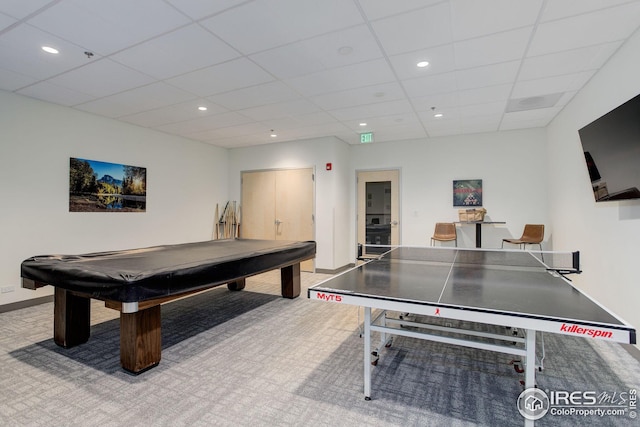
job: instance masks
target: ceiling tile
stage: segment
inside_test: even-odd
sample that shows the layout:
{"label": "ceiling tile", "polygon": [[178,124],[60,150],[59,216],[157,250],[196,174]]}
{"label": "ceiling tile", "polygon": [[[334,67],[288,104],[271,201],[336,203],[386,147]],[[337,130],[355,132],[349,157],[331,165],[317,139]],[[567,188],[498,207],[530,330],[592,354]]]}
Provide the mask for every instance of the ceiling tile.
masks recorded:
{"label": "ceiling tile", "polygon": [[219,13],[227,9],[237,6],[240,2],[237,0],[219,0],[213,1],[191,0],[165,0],[190,17],[195,20],[199,20],[203,18],[208,17],[214,14]]}
{"label": "ceiling tile", "polygon": [[[180,122],[215,114],[220,114],[227,111],[225,109],[205,100],[198,99],[194,99],[183,103],[159,108],[121,117],[119,118],[124,121],[146,127],[156,127],[164,124]],[[201,111],[196,108],[200,106],[205,106],[209,109],[206,111]]]}
{"label": "ceiling tile", "polygon": [[0,89],[8,91],[14,91],[34,83],[37,81],[33,77],[27,76],[13,71],[0,68]]}
{"label": "ceiling tile", "polygon": [[166,80],[171,84],[202,97],[204,97],[220,93],[273,81],[275,79],[254,63],[245,58],[241,58],[224,63],[198,70]]}
{"label": "ceiling tile", "polygon": [[260,65],[276,77],[284,79],[305,75],[323,70],[375,59],[382,57],[382,53],[368,27],[361,25],[355,27],[323,35],[252,55],[250,58]]}
{"label": "ceiling tile", "polygon": [[140,86],[152,83],[154,80],[148,76],[119,64],[106,58],[102,58],[88,63],[88,64],[53,78],[49,80],[55,84],[97,97],[107,96]]}
{"label": "ceiling tile", "polygon": [[0,31],[1,31],[18,21],[16,19],[2,13],[0,13]]}
{"label": "ceiling tile", "polygon": [[454,40],[458,41],[492,34],[534,25],[539,14],[542,3],[542,0],[515,1],[511,0],[486,0],[482,1],[472,0],[451,0],[452,29]]}
{"label": "ceiling tile", "polygon": [[170,133],[181,134],[190,134],[198,132],[243,124],[252,122],[252,120],[245,116],[234,112],[229,112],[190,120],[182,122],[158,126],[157,129]]}
{"label": "ceiling tile", "polygon": [[[38,79],[44,79],[86,64],[88,60],[80,47],[28,25],[20,25],[0,35],[0,56],[2,60],[1,67],[11,71]],[[49,54],[42,51],[41,46],[50,46],[58,49],[60,53],[56,55]]]}
{"label": "ceiling tile", "polygon": [[207,31],[196,25],[190,25],[125,50],[112,56],[113,60],[159,79],[165,79],[230,60],[238,57],[239,53]]}
{"label": "ceiling tile", "polygon": [[359,121],[371,117],[381,117],[387,115],[391,112],[395,114],[413,112],[413,109],[410,103],[406,100],[396,100],[398,101],[383,102],[336,110],[332,110],[330,113],[339,120],[344,121]]}
{"label": "ceiling tile", "polygon": [[402,0],[401,2],[397,1],[381,0],[359,0],[359,2],[369,20],[375,20],[393,15],[401,14],[406,12],[423,8],[441,2],[441,0]]}
{"label": "ceiling tile", "polygon": [[508,100],[513,86],[512,84],[502,84],[504,85],[499,85],[459,91],[458,97],[460,106],[481,104],[486,103],[499,102]]}
{"label": "ceiling tile", "polygon": [[266,137],[271,132],[261,123],[248,123],[243,125],[230,126],[187,134],[192,138],[199,140],[210,141],[218,139],[232,138],[239,137],[261,133]]}
{"label": "ceiling tile", "polygon": [[[456,68],[453,44],[444,45],[389,57],[389,59],[397,76],[401,80],[454,71]],[[422,61],[429,61],[429,66],[421,68],[416,64]]]}
{"label": "ceiling tile", "polygon": [[426,112],[431,113],[437,110],[444,110],[450,108],[456,108],[460,105],[458,92],[450,92],[444,93],[420,97],[410,98],[415,111],[419,112]]}
{"label": "ceiling tile", "polygon": [[324,93],[392,82],[394,79],[393,73],[385,60],[380,59],[323,71],[285,81],[304,96],[312,96]]}
{"label": "ceiling tile", "polygon": [[326,110],[330,110],[361,105],[366,105],[371,103],[384,102],[392,100],[404,99],[405,95],[401,86],[397,82],[375,85],[335,92],[328,93],[310,97],[315,104]]}
{"label": "ceiling tile", "polygon": [[29,23],[57,36],[69,40],[80,40],[84,48],[91,50],[102,55],[110,54],[134,44],[182,26],[190,22],[188,18],[166,3],[153,0],[112,0],[108,1],[98,0],[72,0],[58,2],[38,15],[30,19]]}
{"label": "ceiling tile", "polygon": [[195,99],[193,95],[189,93],[166,84],[162,82],[158,82],[106,97],[87,103],[76,106],[80,109],[100,114],[102,110],[106,116],[115,117],[122,117],[145,111],[167,106],[179,102],[183,102],[189,99]]}
{"label": "ceiling tile", "polygon": [[31,0],[27,1],[21,0],[3,0],[2,9],[3,13],[16,19],[16,20],[20,20],[35,12],[58,2],[58,0]]}
{"label": "ceiling tile", "polygon": [[[373,131],[376,135],[385,129],[390,128],[398,129],[401,128],[419,128],[423,131],[422,125],[416,114],[408,110],[407,112],[395,114],[383,114],[366,118],[367,122],[367,127],[360,127],[357,121],[345,122],[345,126],[350,127],[354,132],[361,133],[367,131]],[[376,113],[374,110],[372,113]]]}
{"label": "ceiling tile", "polygon": [[373,22],[372,25],[383,47],[388,55],[395,55],[445,44],[452,43],[452,34],[450,10],[448,2],[444,2],[436,5]]}
{"label": "ceiling tile", "polygon": [[502,63],[456,71],[455,76],[458,90],[464,90],[515,82],[520,65],[520,61],[511,61]]}
{"label": "ceiling tile", "polygon": [[402,83],[407,93],[410,98],[421,97],[443,93],[454,92],[457,88],[455,75],[451,73],[444,73],[431,76],[427,76],[403,81]]}
{"label": "ceiling tile", "polygon": [[621,40],[626,38],[637,29],[640,21],[640,2],[634,2],[594,12],[555,21],[539,24],[527,55],[535,56],[593,45]]}
{"label": "ceiling tile", "polygon": [[43,81],[17,91],[17,93],[60,105],[68,106],[72,106],[90,101],[94,99],[94,97],[84,93],[65,87],[54,84],[48,81]]}
{"label": "ceiling tile", "polygon": [[546,22],[560,19],[575,15],[578,15],[626,3],[629,3],[629,0],[608,0],[604,2],[601,0],[582,0],[578,1],[549,1],[545,2],[545,6],[540,21],[542,22]]}
{"label": "ceiling tile", "polygon": [[290,116],[302,114],[302,115],[318,111],[318,107],[307,100],[303,99],[299,99],[297,100],[284,102],[245,109],[241,111],[242,114],[255,120],[262,121],[270,120]]}
{"label": "ceiling tile", "polygon": [[480,104],[461,106],[458,109],[459,118],[464,119],[468,119],[476,117],[489,116],[496,116],[500,117],[504,112],[506,107],[507,101],[505,100],[503,101]]}
{"label": "ceiling tile", "polygon": [[621,41],[604,44],[544,55],[527,58],[523,61],[521,69],[518,78],[522,80],[528,80],[573,73],[586,70],[595,70],[600,68],[606,61],[620,46],[622,42]]}
{"label": "ceiling tile", "polygon": [[295,91],[280,81],[271,82],[231,91],[226,92],[208,97],[208,99],[215,103],[232,110],[238,110],[285,101],[293,100],[300,97]]}
{"label": "ceiling tile", "polygon": [[522,98],[557,93],[576,90],[581,87],[591,78],[594,73],[592,70],[583,72],[534,80],[522,81],[515,84],[511,98]]}
{"label": "ceiling tile", "polygon": [[522,59],[524,50],[528,44],[533,28],[534,27],[527,27],[514,30],[477,38],[454,43],[454,49],[456,65],[458,69],[462,69],[475,67]]}
{"label": "ceiling tile", "polygon": [[300,40],[363,23],[363,18],[353,2],[341,0],[265,0],[249,2],[208,19],[200,23],[246,55]]}
{"label": "ceiling tile", "polygon": [[500,130],[508,130],[525,128],[542,127],[547,126],[552,119],[560,110],[560,108],[553,108],[549,108],[532,110],[506,113],[503,117],[500,127]]}
{"label": "ceiling tile", "polygon": [[374,136],[374,141],[379,142],[388,142],[412,139],[421,139],[426,137],[426,133],[423,127],[419,124],[415,124],[411,125],[404,125],[393,126],[375,133]]}
{"label": "ceiling tile", "polygon": [[270,127],[272,127],[277,130],[280,129],[289,129],[313,126],[320,125],[324,125],[337,123],[336,119],[328,113],[320,111],[311,113],[285,117],[268,121]]}

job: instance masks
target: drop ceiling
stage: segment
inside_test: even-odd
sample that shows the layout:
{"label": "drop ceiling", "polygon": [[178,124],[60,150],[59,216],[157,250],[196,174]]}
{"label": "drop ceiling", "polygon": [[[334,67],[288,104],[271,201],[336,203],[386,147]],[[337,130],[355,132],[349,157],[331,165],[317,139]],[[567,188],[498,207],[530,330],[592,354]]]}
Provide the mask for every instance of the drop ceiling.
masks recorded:
{"label": "drop ceiling", "polygon": [[[2,0],[0,8],[0,89],[186,138],[228,148],[332,136],[351,144],[360,143],[360,133],[373,132],[375,143],[411,139],[546,126],[640,26],[640,1],[606,0],[253,0],[249,1],[227,0]],[[44,53],[42,46],[57,48],[59,54]],[[429,61],[428,67],[417,67],[419,61]]]}

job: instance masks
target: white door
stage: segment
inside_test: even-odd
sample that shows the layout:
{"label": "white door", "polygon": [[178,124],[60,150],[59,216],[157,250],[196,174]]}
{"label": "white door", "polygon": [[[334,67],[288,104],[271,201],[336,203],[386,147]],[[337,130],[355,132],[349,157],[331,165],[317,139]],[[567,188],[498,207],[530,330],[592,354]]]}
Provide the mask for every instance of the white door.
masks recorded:
{"label": "white door", "polygon": [[385,251],[384,245],[399,245],[399,170],[393,170],[367,171],[357,172],[357,204],[358,208],[357,221],[357,233],[358,243],[363,246],[362,256],[379,254]]}
{"label": "white door", "polygon": [[[312,168],[258,171],[242,172],[241,220],[240,233],[241,238],[302,241],[314,240],[314,176]],[[314,271],[314,260],[309,260],[301,263],[301,271]]]}

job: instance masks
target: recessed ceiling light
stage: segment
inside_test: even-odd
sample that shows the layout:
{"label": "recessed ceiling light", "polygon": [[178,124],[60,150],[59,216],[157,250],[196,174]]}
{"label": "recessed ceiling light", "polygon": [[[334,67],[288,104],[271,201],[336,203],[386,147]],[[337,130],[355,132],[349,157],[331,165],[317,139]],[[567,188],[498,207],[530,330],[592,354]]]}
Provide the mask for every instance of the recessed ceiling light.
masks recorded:
{"label": "recessed ceiling light", "polygon": [[277,135],[273,129],[270,130],[271,134],[270,132],[270,137],[273,138],[277,137]]}
{"label": "recessed ceiling light", "polygon": [[435,118],[439,118],[443,117],[443,113],[435,113],[434,116]]}
{"label": "recessed ceiling light", "polygon": [[429,63],[428,61],[421,61],[416,64],[418,66],[416,67],[422,68],[426,67],[430,64]]}
{"label": "recessed ceiling light", "polygon": [[199,105],[198,110],[202,111],[206,111],[209,109],[205,106],[200,106]]}
{"label": "recessed ceiling light", "polygon": [[362,122],[358,124],[360,125],[359,126],[363,127],[367,125],[367,124],[366,122]]}
{"label": "recessed ceiling light", "polygon": [[48,53],[53,54],[58,54],[59,52],[58,50],[52,47],[48,46],[42,46],[42,50]]}

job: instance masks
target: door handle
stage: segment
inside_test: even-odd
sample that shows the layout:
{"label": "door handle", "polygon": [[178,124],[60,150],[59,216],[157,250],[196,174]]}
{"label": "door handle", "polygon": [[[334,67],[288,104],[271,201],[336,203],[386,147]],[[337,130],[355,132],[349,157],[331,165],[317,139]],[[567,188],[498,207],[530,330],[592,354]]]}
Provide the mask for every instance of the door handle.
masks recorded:
{"label": "door handle", "polygon": [[275,221],[275,225],[277,226],[283,223],[279,220],[277,218]]}
{"label": "door handle", "polygon": [[396,226],[398,225],[398,221],[392,221],[391,224],[392,226]]}

